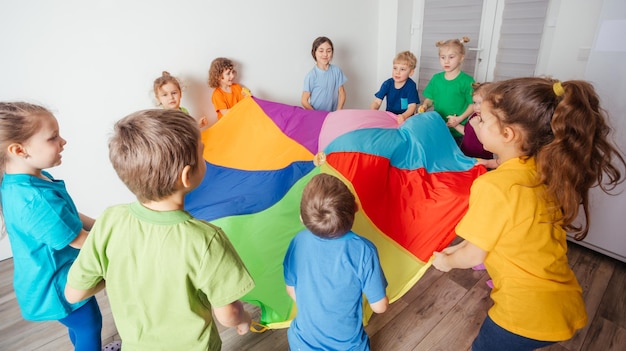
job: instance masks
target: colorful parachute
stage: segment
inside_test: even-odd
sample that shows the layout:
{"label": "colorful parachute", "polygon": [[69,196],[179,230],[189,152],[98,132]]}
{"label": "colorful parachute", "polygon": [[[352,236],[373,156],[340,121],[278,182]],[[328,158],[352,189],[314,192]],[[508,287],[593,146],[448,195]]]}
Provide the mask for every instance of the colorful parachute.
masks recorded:
{"label": "colorful parachute", "polygon": [[[428,261],[434,251],[446,247],[454,238],[454,227],[466,210],[470,185],[485,169],[461,153],[440,116],[434,112],[420,114],[398,126],[394,115],[381,111],[364,110],[314,111],[254,98],[245,98],[234,107],[219,122],[203,132],[207,173],[201,185],[186,197],[186,209],[195,216],[209,221],[223,228],[242,258],[256,282],[256,288],[244,297],[244,301],[258,305],[261,310],[261,324],[271,328],[287,327],[296,312],[295,305],[285,291],[282,262],[290,240],[304,227],[299,219],[299,205],[302,191],[309,179],[320,172],[332,174],[343,180],[354,192],[360,205],[353,230],[372,241],[378,248],[382,266],[389,283],[387,292],[391,302],[395,301],[414,285],[430,265]],[[317,168],[312,160],[322,150],[325,155],[325,162]]]}

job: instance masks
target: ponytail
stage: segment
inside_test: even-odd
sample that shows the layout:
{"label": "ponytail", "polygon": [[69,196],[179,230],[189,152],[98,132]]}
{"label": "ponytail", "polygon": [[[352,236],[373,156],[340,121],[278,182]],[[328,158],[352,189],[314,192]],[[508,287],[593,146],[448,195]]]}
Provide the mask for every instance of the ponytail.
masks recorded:
{"label": "ponytail", "polygon": [[[599,98],[590,82],[573,80],[561,83],[557,81],[553,83],[552,88],[557,102],[551,121],[552,141],[540,149],[536,156],[539,181],[546,185],[549,194],[553,195],[562,212],[563,227],[574,234],[575,239],[580,240],[585,238],[589,230],[589,189],[594,186],[599,186],[604,192],[609,193],[622,181],[620,169],[611,162],[617,159],[623,166],[625,162],[619,150],[608,140],[611,131],[606,113],[600,106]],[[580,205],[582,205],[585,221],[581,226],[573,223],[577,218]]]}
{"label": "ponytail", "polygon": [[[537,182],[531,186],[545,185],[546,189],[545,198],[554,214],[552,222],[558,223],[566,230],[573,233],[578,241],[584,239],[589,229],[589,189],[594,186],[599,186],[607,194],[624,181],[619,167],[626,167],[626,163],[621,153],[609,140],[610,129],[606,112],[600,107],[599,98],[591,84],[584,81],[571,81],[561,82],[548,78],[531,77],[533,78],[519,78],[493,83],[489,86],[485,99],[492,105],[493,113],[503,126],[514,126],[521,131],[519,145],[524,158],[535,157],[537,169]],[[581,206],[584,213],[585,222],[582,226],[574,224]]]}

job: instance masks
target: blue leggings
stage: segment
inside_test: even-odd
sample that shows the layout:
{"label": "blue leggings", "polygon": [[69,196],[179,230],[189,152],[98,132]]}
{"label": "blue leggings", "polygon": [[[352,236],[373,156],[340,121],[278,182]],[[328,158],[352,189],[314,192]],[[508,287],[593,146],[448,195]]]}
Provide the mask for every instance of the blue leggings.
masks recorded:
{"label": "blue leggings", "polygon": [[487,316],[481,327],[478,335],[472,345],[472,351],[497,351],[501,350],[512,351],[530,351],[548,346],[554,344],[554,342],[541,341],[527,338],[510,332],[499,326],[488,316]]}
{"label": "blue leggings", "polygon": [[58,321],[68,328],[70,339],[76,351],[101,351],[102,343],[101,339],[102,321],[102,316],[96,298],[92,296],[87,303],[64,318]]}

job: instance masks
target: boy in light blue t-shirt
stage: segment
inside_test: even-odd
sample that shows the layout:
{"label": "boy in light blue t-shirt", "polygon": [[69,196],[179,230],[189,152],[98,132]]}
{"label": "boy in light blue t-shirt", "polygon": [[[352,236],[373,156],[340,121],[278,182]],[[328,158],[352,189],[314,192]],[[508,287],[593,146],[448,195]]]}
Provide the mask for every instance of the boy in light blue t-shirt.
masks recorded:
{"label": "boy in light blue t-shirt", "polygon": [[301,218],[307,229],[297,234],[291,242],[284,259],[284,276],[288,293],[296,303],[298,312],[288,331],[290,350],[369,350],[369,339],[363,327],[362,300],[364,293],[367,298],[373,311],[377,313],[384,313],[389,305],[385,290],[387,283],[380,264],[376,247],[368,240],[351,231],[355,214],[358,208],[354,196],[343,182],[337,178],[327,174],[319,174],[312,178],[303,191],[301,203]]}

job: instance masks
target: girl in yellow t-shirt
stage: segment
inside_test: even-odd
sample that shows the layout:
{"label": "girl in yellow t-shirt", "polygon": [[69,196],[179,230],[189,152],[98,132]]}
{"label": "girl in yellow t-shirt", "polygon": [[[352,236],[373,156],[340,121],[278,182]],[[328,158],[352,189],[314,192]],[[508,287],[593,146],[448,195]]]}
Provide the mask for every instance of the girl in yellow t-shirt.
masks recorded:
{"label": "girl in yellow t-shirt", "polygon": [[[472,185],[468,211],[456,228],[456,233],[466,240],[459,244],[434,253],[433,266],[446,272],[454,268],[470,268],[483,262],[494,284],[490,297],[494,302],[472,346],[473,351],[498,350],[516,351],[537,349],[570,338],[588,323],[581,288],[568,264],[566,232],[574,233],[576,239],[583,240],[589,229],[589,188],[597,185],[607,193],[624,180],[620,171],[626,164],[618,149],[609,142],[607,135],[611,131],[593,86],[585,81],[561,82],[546,78],[517,78],[492,84],[487,90],[482,105],[476,132],[485,149],[499,155],[500,166],[478,178]],[[581,203],[586,221],[581,227],[574,224]]]}

